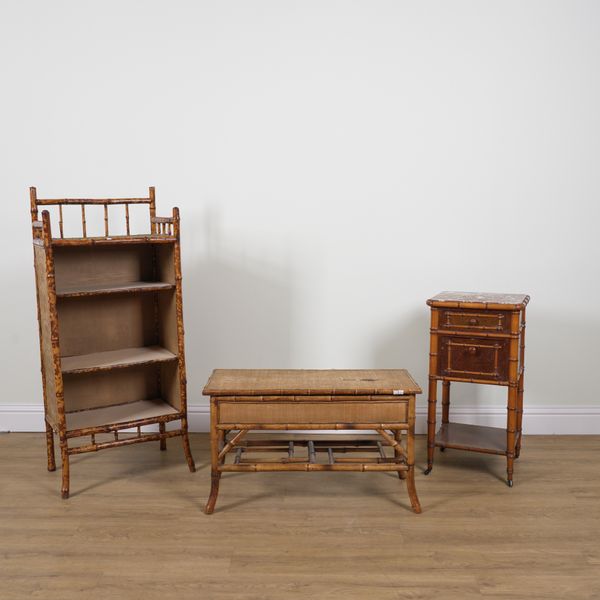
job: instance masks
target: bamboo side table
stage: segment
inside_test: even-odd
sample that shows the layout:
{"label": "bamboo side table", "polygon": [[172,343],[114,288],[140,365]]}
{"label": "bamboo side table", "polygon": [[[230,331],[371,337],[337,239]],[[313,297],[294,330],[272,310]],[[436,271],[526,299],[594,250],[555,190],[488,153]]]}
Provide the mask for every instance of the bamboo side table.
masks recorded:
{"label": "bamboo side table", "polygon": [[[211,489],[205,512],[210,515],[214,510],[222,472],[300,471],[396,471],[401,479],[405,479],[413,512],[421,512],[414,481],[414,444],[415,394],[421,393],[421,389],[406,370],[214,370],[202,393],[211,397]],[[303,439],[294,434],[272,439],[251,440],[245,437],[252,430],[284,431],[293,430],[371,430],[379,434],[378,440],[362,434],[349,441],[338,436],[332,441],[317,440],[315,435]],[[246,457],[256,451],[280,453],[284,456],[269,460]],[[326,461],[317,461],[318,453],[326,453]],[[228,455],[234,455],[232,462],[227,462]],[[363,458],[362,453],[377,454]],[[347,458],[347,452],[356,454]]]}
{"label": "bamboo side table", "polygon": [[[428,405],[428,464],[425,475],[432,471],[435,447],[460,449],[507,456],[507,485],[512,488],[514,460],[520,456],[522,431],[526,306],[530,296],[519,294],[472,293],[464,292],[443,292],[427,301],[431,309],[429,388]],[[482,384],[494,384],[508,387],[507,429],[455,423],[449,421],[450,387],[452,381]],[[436,422],[437,384],[442,380],[442,423],[439,432],[435,434]]]}

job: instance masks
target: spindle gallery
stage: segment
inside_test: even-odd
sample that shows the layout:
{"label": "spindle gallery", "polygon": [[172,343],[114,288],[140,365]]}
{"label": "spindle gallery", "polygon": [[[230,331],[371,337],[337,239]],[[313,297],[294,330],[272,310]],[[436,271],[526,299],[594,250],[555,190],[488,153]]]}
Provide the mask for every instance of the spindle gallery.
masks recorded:
{"label": "spindle gallery", "polygon": [[[161,450],[166,450],[166,439],[181,436],[189,470],[196,471],[188,439],[188,427],[182,296],[179,211],[174,207],[172,217],[156,217],[155,188],[149,188],[149,197],[96,199],[81,198],[39,199],[33,186],[30,190],[30,201],[38,311],[41,367],[47,447],[48,470],[55,470],[54,435],[58,435],[62,466],[62,498],[69,497],[69,456],[143,442],[158,442]],[[148,233],[131,234],[130,205],[148,205]],[[104,234],[97,237],[88,236],[86,207],[102,207]],[[81,227],[77,237],[65,237],[64,212],[70,206],[80,207]],[[125,235],[110,235],[109,208],[124,205]],[[58,236],[53,237],[49,210],[45,207],[58,207]],[[98,442],[97,435],[109,433],[113,439]],[[135,428],[136,435],[119,436],[121,431]],[[89,438],[87,443],[72,445],[76,438]],[[149,426],[159,431],[141,431]],[[167,424],[176,425],[167,431]]]}

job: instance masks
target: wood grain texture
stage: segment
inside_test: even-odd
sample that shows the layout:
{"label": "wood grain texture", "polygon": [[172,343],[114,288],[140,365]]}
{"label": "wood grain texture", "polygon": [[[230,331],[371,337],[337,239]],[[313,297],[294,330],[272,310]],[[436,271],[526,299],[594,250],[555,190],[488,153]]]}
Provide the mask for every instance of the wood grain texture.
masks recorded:
{"label": "wood grain texture", "polygon": [[62,503],[56,494],[56,475],[47,472],[44,458],[45,434],[0,434],[0,567],[3,599],[87,600],[126,599],[231,600],[365,600],[441,599],[446,600],[590,600],[600,596],[600,546],[600,460],[600,436],[525,436],[518,480],[512,490],[496,483],[504,479],[505,460],[499,457],[449,450],[435,458],[439,467],[434,477],[423,477],[425,438],[417,435],[417,485],[424,512],[418,518],[410,512],[408,500],[395,473],[225,473],[218,511],[208,518],[200,509],[210,484],[208,435],[194,433],[190,439],[200,470],[193,476],[180,467],[183,453],[179,444],[171,443],[168,452],[159,452],[153,443],[70,457],[75,474],[70,502]]}

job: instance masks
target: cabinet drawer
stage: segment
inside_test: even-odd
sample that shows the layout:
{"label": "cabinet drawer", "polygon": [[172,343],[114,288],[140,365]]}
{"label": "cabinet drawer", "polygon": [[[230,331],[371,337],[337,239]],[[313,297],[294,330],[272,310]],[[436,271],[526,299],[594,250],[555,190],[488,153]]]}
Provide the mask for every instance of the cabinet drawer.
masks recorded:
{"label": "cabinet drawer", "polygon": [[472,379],[484,379],[492,381],[504,381],[508,380],[509,350],[509,340],[493,338],[475,338],[452,336],[444,336],[440,340],[438,367],[438,375],[443,376]]}
{"label": "cabinet drawer", "polygon": [[316,424],[339,423],[406,423],[408,400],[378,401],[305,401],[288,402],[282,401],[273,402],[263,401],[258,402],[246,401],[237,401],[231,402],[221,399],[219,403],[219,422],[246,424],[250,423],[265,424],[275,424],[312,423]]}
{"label": "cabinet drawer", "polygon": [[510,333],[510,319],[511,313],[507,311],[486,311],[462,309],[442,309],[440,313],[439,328],[442,329],[468,332],[505,333]]}

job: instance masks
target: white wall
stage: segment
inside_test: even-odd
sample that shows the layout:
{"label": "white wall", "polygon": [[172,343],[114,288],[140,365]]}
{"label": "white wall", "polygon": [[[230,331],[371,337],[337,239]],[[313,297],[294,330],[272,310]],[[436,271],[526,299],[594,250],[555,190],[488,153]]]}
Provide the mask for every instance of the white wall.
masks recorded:
{"label": "white wall", "polygon": [[[600,4],[592,1],[437,2],[331,1],[104,2],[1,2],[0,7],[0,159],[2,195],[1,315],[3,404],[40,404],[41,393],[27,187],[36,184],[42,197],[143,195],[148,185],[156,185],[160,215],[179,205],[183,223],[184,303],[190,404],[202,404],[201,387],[213,367],[406,367],[426,387],[428,340],[427,298],[444,289],[529,292],[526,406],[600,406],[594,384],[600,336],[598,223],[600,219]],[[470,406],[505,405],[504,390],[465,387],[456,401]]]}

